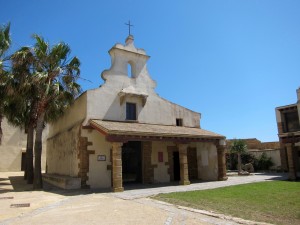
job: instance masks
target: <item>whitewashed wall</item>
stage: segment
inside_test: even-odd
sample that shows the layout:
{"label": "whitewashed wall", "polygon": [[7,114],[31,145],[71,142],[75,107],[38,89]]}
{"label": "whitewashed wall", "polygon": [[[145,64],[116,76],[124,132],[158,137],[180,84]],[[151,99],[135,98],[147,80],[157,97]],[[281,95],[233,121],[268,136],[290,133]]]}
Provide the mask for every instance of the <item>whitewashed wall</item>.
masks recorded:
{"label": "whitewashed wall", "polygon": [[[84,137],[88,137],[88,141],[92,143],[93,144],[88,146],[88,150],[92,150],[95,151],[95,154],[90,154],[89,157],[89,170],[88,174],[89,180],[88,178],[87,184],[92,188],[106,188],[111,187],[111,170],[108,170],[106,166],[111,165],[110,156],[110,149],[112,148],[111,143],[110,143],[106,141],[104,136],[97,131],[95,130],[82,130],[82,136]],[[97,158],[100,155],[105,156],[107,160],[103,161],[98,161]]]}
{"label": "whitewashed wall", "polygon": [[249,152],[255,156],[257,158],[259,158],[264,152],[269,158],[270,156],[272,160],[274,164],[275,165],[271,168],[277,169],[276,168],[281,166],[281,160],[280,153],[280,149],[272,149],[268,150],[268,149],[266,150],[249,150]]}
{"label": "whitewashed wall", "polygon": [[[167,147],[175,144],[168,142],[161,142],[155,141],[153,142],[152,143],[152,153],[151,158],[152,164],[158,165],[157,166],[157,168],[154,168],[154,183],[159,183],[170,182],[170,176],[168,173],[168,171],[169,165],[165,165],[166,162],[168,162],[168,154]],[[163,162],[158,162],[158,152],[163,152]]]}
{"label": "whitewashed wall", "polygon": [[[21,171],[21,164],[22,152],[26,152],[27,135],[26,135],[24,130],[12,126],[8,124],[7,120],[4,118],[2,121],[2,128],[3,132],[2,143],[0,146],[0,172],[9,171],[14,172]],[[41,159],[42,170],[45,170],[46,160],[46,139],[48,132],[48,127],[47,125],[43,132],[42,158]]]}
{"label": "whitewashed wall", "polygon": [[217,151],[216,146],[212,143],[196,143],[197,151],[198,171],[198,178],[202,180],[208,181],[213,180],[217,180],[218,176],[218,170]]}

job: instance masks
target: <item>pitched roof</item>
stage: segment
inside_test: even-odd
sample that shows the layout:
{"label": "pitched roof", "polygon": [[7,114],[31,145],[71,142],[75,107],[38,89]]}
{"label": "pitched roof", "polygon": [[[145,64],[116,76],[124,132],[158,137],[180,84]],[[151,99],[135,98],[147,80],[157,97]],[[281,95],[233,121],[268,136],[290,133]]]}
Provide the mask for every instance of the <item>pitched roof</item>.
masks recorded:
{"label": "pitched roof", "polygon": [[112,135],[133,135],[161,137],[177,137],[200,138],[205,138],[224,139],[225,136],[218,134],[205,130],[199,128],[185,127],[178,126],[160,125],[136,123],[120,122],[114,121],[92,120],[89,121],[92,127],[99,129],[106,134]]}

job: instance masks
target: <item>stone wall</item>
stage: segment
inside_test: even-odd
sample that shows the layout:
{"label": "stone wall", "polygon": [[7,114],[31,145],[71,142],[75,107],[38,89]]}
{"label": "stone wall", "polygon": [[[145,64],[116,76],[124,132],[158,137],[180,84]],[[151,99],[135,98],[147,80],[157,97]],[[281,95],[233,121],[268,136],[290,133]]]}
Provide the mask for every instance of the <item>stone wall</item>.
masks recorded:
{"label": "stone wall", "polygon": [[[197,149],[197,153],[198,173],[198,179],[206,181],[211,181],[218,180],[218,165],[217,150],[215,144],[211,143],[196,143],[195,146]],[[193,145],[190,147],[194,147]]]}
{"label": "stone wall", "polygon": [[[240,140],[244,140],[246,143],[248,150],[254,149],[258,150],[273,149],[280,149],[280,143],[278,142],[262,142],[255,138],[251,138],[253,139],[242,139]],[[234,140],[235,139],[230,139],[226,140],[226,146],[227,150],[229,150],[231,145]]]}
{"label": "stone wall", "polygon": [[280,149],[280,143],[278,142],[262,142],[261,145],[261,149]]}
{"label": "stone wall", "polygon": [[81,124],[77,122],[77,124],[70,128],[66,130],[59,133],[51,138],[47,139],[47,173],[52,174],[64,175],[74,177],[78,177],[79,168],[78,166],[79,162],[78,158],[79,148],[80,134]]}

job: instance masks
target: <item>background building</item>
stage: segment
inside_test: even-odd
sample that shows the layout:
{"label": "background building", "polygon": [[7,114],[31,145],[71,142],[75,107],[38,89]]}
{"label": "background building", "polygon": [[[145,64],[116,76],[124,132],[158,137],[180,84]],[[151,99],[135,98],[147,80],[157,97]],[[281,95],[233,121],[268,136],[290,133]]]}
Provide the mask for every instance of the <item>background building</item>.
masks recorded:
{"label": "background building", "polygon": [[300,114],[300,87],[297,90],[297,103],[289,105],[277,107],[275,110],[276,112],[276,117],[278,130],[278,134],[280,143],[281,151],[281,160],[282,166],[285,170],[289,171],[289,179],[294,180],[297,178],[297,172],[300,172],[300,120],[299,122]]}

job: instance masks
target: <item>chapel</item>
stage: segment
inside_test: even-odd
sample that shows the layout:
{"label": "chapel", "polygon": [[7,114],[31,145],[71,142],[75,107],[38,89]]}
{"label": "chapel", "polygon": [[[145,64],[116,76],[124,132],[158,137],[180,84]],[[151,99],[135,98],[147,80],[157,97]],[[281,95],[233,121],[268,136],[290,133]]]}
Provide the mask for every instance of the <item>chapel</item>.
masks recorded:
{"label": "chapel", "polygon": [[47,142],[46,173],[43,178],[48,182],[66,189],[79,188],[111,188],[113,192],[123,191],[127,184],[134,183],[144,184],[177,182],[182,185],[188,185],[192,182],[201,180],[205,181],[226,180],[225,151],[225,136],[200,128],[201,114],[193,111],[162,98],[155,91],[156,83],[151,77],[147,69],[147,62],[150,58],[143,49],[134,47],[134,36],[130,35],[126,39],[125,44],[116,44],[108,51],[111,58],[111,67],[100,74],[104,82],[99,88],[88,90],[81,95],[59,120],[49,125],[49,133]]}

